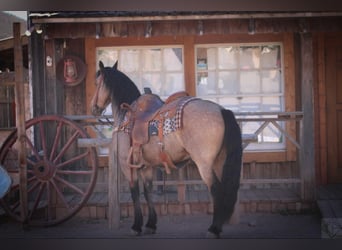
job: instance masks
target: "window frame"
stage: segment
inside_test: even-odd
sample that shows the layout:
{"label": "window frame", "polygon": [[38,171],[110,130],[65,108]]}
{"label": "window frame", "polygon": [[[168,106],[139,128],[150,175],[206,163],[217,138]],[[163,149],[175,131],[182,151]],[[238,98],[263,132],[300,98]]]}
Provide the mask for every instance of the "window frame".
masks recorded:
{"label": "window frame", "polygon": [[[162,83],[161,88],[163,90],[165,89],[166,75],[172,73],[182,73],[182,81],[183,87],[182,91],[186,89],[185,74],[184,50],[184,46],[181,44],[170,44],[168,45],[152,45],[130,46],[99,46],[95,48],[95,57],[97,62],[99,59],[97,53],[98,49],[113,48],[119,50],[117,51],[124,50],[133,49],[139,50],[140,55],[139,56],[139,63],[143,63],[141,54],[144,49],[159,49],[163,50],[161,54],[161,60],[164,64],[164,50],[167,49],[171,49],[175,48],[177,49],[181,49],[182,61],[182,70],[167,70],[162,66],[160,71],[143,71],[143,67],[139,67],[138,78],[141,80],[144,74],[149,73],[154,73],[159,72],[161,76],[160,82]],[[143,83],[140,80],[139,84],[132,79],[137,86],[141,93],[143,93],[144,89]],[[161,95],[158,93],[152,92],[158,95],[160,95],[161,99],[165,99],[173,93],[169,93],[166,95]],[[118,54],[118,63],[119,61],[118,67],[120,70],[120,51]],[[121,69],[122,73],[123,72],[130,77],[130,74]],[[98,69],[98,65],[96,65],[97,71]]]}
{"label": "window frame", "polygon": [[[229,97],[234,97],[238,98],[249,97],[259,98],[268,97],[274,97],[279,96],[280,100],[280,108],[279,112],[284,112],[286,109],[285,76],[284,51],[284,46],[283,42],[229,42],[225,43],[202,43],[194,44],[194,48],[195,80],[195,90],[196,96],[204,99],[208,99],[220,104],[219,98]],[[241,77],[241,71],[247,72],[251,70],[259,72],[260,84],[262,81],[262,76],[261,72],[267,70],[273,70],[280,70],[280,89],[278,93],[266,93],[261,92],[259,93],[245,94],[241,93],[237,94],[220,94],[218,90],[218,77],[220,72],[236,72]],[[238,55],[236,68],[232,69],[223,69],[219,67],[219,49],[229,47],[238,47],[239,49],[242,47],[258,47],[262,48],[264,46],[279,46],[280,52],[280,68],[262,67],[260,59],[260,67],[245,70],[240,68],[240,55]],[[247,152],[269,152],[286,151],[287,147],[287,144],[285,136],[281,135],[281,142],[272,142],[250,143],[245,150]],[[198,91],[198,80],[199,74],[207,73],[208,77],[210,72],[214,72],[216,94],[201,95]],[[199,70],[198,67],[198,49],[202,48],[215,48],[215,67],[211,69],[207,66],[205,70]],[[234,112],[242,112],[229,106],[221,105],[230,109]],[[285,124],[281,121],[281,125],[285,130]]]}

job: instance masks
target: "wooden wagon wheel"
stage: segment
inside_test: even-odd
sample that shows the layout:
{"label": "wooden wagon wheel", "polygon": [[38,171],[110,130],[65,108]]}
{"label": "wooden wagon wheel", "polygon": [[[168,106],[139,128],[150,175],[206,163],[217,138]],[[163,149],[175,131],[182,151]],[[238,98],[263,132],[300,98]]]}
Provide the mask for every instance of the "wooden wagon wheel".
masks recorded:
{"label": "wooden wagon wheel", "polygon": [[[78,212],[87,201],[91,194],[95,185],[97,173],[98,160],[95,148],[77,148],[77,142],[78,138],[87,138],[89,137],[83,128],[74,122],[58,115],[45,115],[26,121],[27,174],[28,216],[27,221],[29,225],[38,226],[46,226],[55,225],[64,221],[70,218]],[[19,179],[18,156],[16,148],[17,132],[15,129],[10,135],[3,144],[0,150],[0,162],[10,174],[13,180],[13,184],[8,194],[0,200],[1,204],[6,212],[16,220],[21,221],[21,216],[19,186]]]}

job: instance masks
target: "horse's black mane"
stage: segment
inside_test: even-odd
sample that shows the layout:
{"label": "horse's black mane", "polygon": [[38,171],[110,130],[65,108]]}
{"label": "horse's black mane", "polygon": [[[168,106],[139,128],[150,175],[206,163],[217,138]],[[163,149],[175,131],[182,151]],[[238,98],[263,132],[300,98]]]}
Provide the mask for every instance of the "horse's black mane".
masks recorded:
{"label": "horse's black mane", "polygon": [[[119,108],[122,103],[126,103],[130,104],[137,99],[141,94],[137,87],[134,83],[130,78],[120,71],[114,68],[110,67],[105,67],[102,71],[104,79],[104,83],[111,93],[112,103],[115,107]],[[101,73],[99,70],[97,76]]]}

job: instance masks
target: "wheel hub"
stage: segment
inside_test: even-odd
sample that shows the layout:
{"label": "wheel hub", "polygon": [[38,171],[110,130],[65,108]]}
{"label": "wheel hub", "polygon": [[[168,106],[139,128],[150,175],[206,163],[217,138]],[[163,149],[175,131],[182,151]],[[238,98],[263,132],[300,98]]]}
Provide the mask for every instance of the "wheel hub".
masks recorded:
{"label": "wheel hub", "polygon": [[36,177],[41,180],[46,181],[51,179],[55,174],[56,170],[55,165],[48,161],[40,160],[42,161],[38,161],[33,167],[33,171]]}

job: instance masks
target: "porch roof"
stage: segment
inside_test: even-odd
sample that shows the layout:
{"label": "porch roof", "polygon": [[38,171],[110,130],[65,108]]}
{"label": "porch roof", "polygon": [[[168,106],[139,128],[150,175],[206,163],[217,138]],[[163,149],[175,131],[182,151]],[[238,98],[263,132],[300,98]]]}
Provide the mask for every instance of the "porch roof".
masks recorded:
{"label": "porch roof", "polygon": [[316,17],[323,17],[342,16],[342,11],[283,11],[48,11],[50,12],[42,11],[33,11],[29,13],[29,19],[34,23],[68,23],[73,22],[77,23],[96,22],[132,21],[157,21],[180,20],[195,20],[218,19],[231,19],[254,18],[281,18]]}

